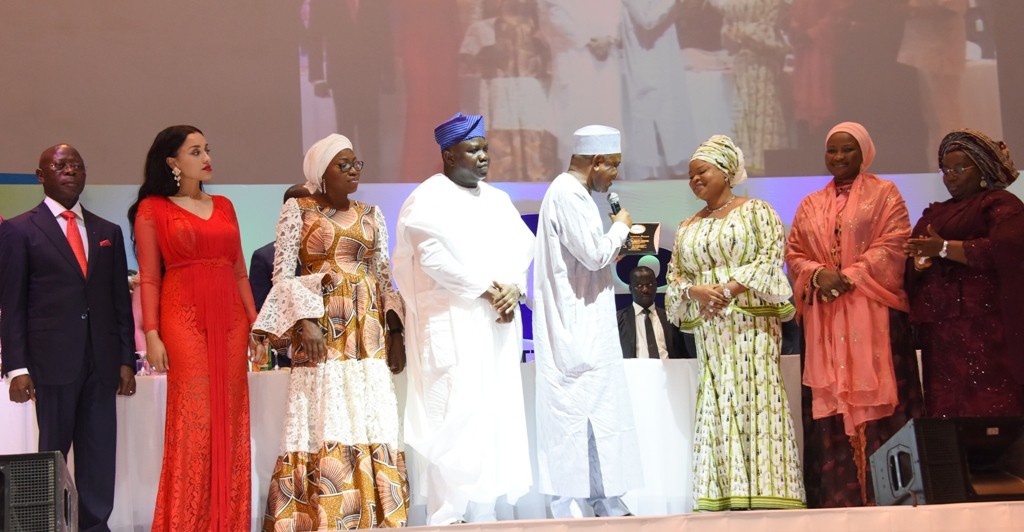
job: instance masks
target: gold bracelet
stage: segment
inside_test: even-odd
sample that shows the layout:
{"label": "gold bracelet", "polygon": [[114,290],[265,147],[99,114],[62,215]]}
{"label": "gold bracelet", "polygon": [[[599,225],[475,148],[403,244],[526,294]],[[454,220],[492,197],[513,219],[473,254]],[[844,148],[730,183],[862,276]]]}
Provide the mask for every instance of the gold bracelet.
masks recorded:
{"label": "gold bracelet", "polygon": [[820,288],[819,284],[818,283],[818,277],[821,272],[826,268],[822,267],[818,267],[820,268],[816,269],[814,273],[812,274],[811,283],[814,288]]}

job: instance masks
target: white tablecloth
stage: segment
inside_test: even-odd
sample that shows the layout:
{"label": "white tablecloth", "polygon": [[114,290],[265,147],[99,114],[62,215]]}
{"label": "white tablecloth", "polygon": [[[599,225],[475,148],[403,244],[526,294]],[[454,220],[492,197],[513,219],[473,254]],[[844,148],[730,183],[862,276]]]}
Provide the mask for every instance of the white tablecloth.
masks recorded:
{"label": "white tablecloth", "polygon": [[[627,360],[625,366],[638,434],[646,487],[626,494],[625,501],[637,515],[656,515],[691,511],[691,452],[697,380],[697,363],[693,360]],[[138,377],[138,391],[134,398],[118,397],[118,450],[115,505],[109,524],[114,532],[150,530],[161,465],[166,395],[166,379],[158,377]],[[249,373],[251,420],[253,499],[253,530],[260,525],[270,478],[280,445],[288,382],[287,371]],[[0,454],[36,452],[37,431],[32,404],[15,404],[6,399],[8,387],[4,383],[0,387],[0,443]],[[546,517],[545,496],[533,492],[511,505],[499,507],[499,518],[537,519]],[[795,356],[784,356],[781,365],[801,447],[799,359]],[[532,450],[535,433],[533,419],[535,373],[533,363],[522,365],[524,391]],[[414,507],[411,512],[412,525],[423,523],[423,509]],[[404,375],[395,379],[400,403],[404,403]]]}

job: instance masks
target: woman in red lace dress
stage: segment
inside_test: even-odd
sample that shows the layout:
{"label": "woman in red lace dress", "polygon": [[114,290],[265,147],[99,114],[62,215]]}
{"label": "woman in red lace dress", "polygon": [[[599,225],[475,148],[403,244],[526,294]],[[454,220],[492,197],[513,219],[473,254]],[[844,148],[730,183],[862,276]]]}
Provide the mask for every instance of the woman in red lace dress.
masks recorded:
{"label": "woman in red lace dress", "polygon": [[206,194],[200,185],[211,178],[212,168],[207,142],[202,132],[193,126],[172,126],[158,133],[146,158],[144,181],[128,214],[134,230],[141,281],[142,308],[148,360],[156,371],[167,371],[167,402],[163,464],[153,523],[153,531],[227,531],[250,530],[250,483],[249,406],[246,362],[248,330],[256,315],[242,253],[236,214],[228,198]]}

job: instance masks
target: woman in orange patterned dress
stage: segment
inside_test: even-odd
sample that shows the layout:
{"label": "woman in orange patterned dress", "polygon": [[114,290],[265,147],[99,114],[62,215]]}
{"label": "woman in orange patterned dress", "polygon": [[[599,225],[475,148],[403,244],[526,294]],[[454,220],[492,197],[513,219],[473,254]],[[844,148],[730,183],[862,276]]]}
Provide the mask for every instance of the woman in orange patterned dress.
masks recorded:
{"label": "woman in orange patterned dress", "polygon": [[356,191],[364,162],[357,160],[349,139],[334,133],[313,145],[305,156],[304,171],[311,197],[287,200],[278,221],[273,286],[253,328],[254,336],[287,337],[292,341],[292,364],[283,451],[274,468],[264,521],[264,530],[328,530],[406,526],[409,494],[404,459],[398,449],[398,410],[391,373],[402,371],[405,360],[402,326],[404,307],[391,282],[386,227],[379,208],[348,198]]}
{"label": "woman in orange patterned dress", "polygon": [[213,174],[207,141],[202,132],[193,126],[172,126],[158,133],[146,158],[144,181],[128,214],[134,230],[139,269],[147,358],[156,371],[167,371],[167,404],[163,463],[152,530],[157,531],[248,531],[250,524],[250,440],[247,371],[247,332],[256,315],[241,248],[238,225],[233,206],[227,198],[206,194],[201,187]]}

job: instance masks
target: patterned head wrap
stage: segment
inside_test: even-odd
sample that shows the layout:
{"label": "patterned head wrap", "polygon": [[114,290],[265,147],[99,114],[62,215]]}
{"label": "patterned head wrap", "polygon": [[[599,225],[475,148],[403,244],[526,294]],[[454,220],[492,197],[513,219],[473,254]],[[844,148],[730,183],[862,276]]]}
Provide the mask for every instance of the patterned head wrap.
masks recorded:
{"label": "patterned head wrap", "polygon": [[872,140],[869,134],[864,126],[855,122],[843,122],[831,128],[826,137],[826,144],[833,134],[840,132],[844,132],[849,134],[854,137],[858,144],[862,155],[862,163],[860,169],[861,173],[865,172],[874,160],[876,155],[876,150]]}
{"label": "patterned head wrap", "polygon": [[714,135],[699,146],[690,160],[701,160],[713,164],[726,174],[726,179],[730,186],[739,185],[747,179],[747,173],[745,169],[743,152],[733,143],[732,139],[724,135]]}
{"label": "patterned head wrap", "polygon": [[353,145],[347,137],[339,134],[332,134],[313,144],[306,153],[303,163],[303,169],[306,180],[305,188],[314,194],[320,190],[323,176],[329,165],[336,155],[345,149],[352,149]]}
{"label": "patterned head wrap", "polygon": [[449,119],[435,128],[434,133],[435,139],[442,151],[446,150],[452,146],[469,139],[480,137],[485,137],[485,128],[484,117],[480,115],[465,115],[461,113],[457,113]]}
{"label": "patterned head wrap", "polygon": [[948,153],[954,151],[962,151],[969,157],[980,170],[982,178],[989,188],[998,189],[1003,189],[1016,180],[1019,173],[1015,167],[1006,144],[1001,141],[995,141],[983,133],[972,129],[958,129],[946,135],[940,144],[938,155],[939,166],[941,167],[943,157]]}

